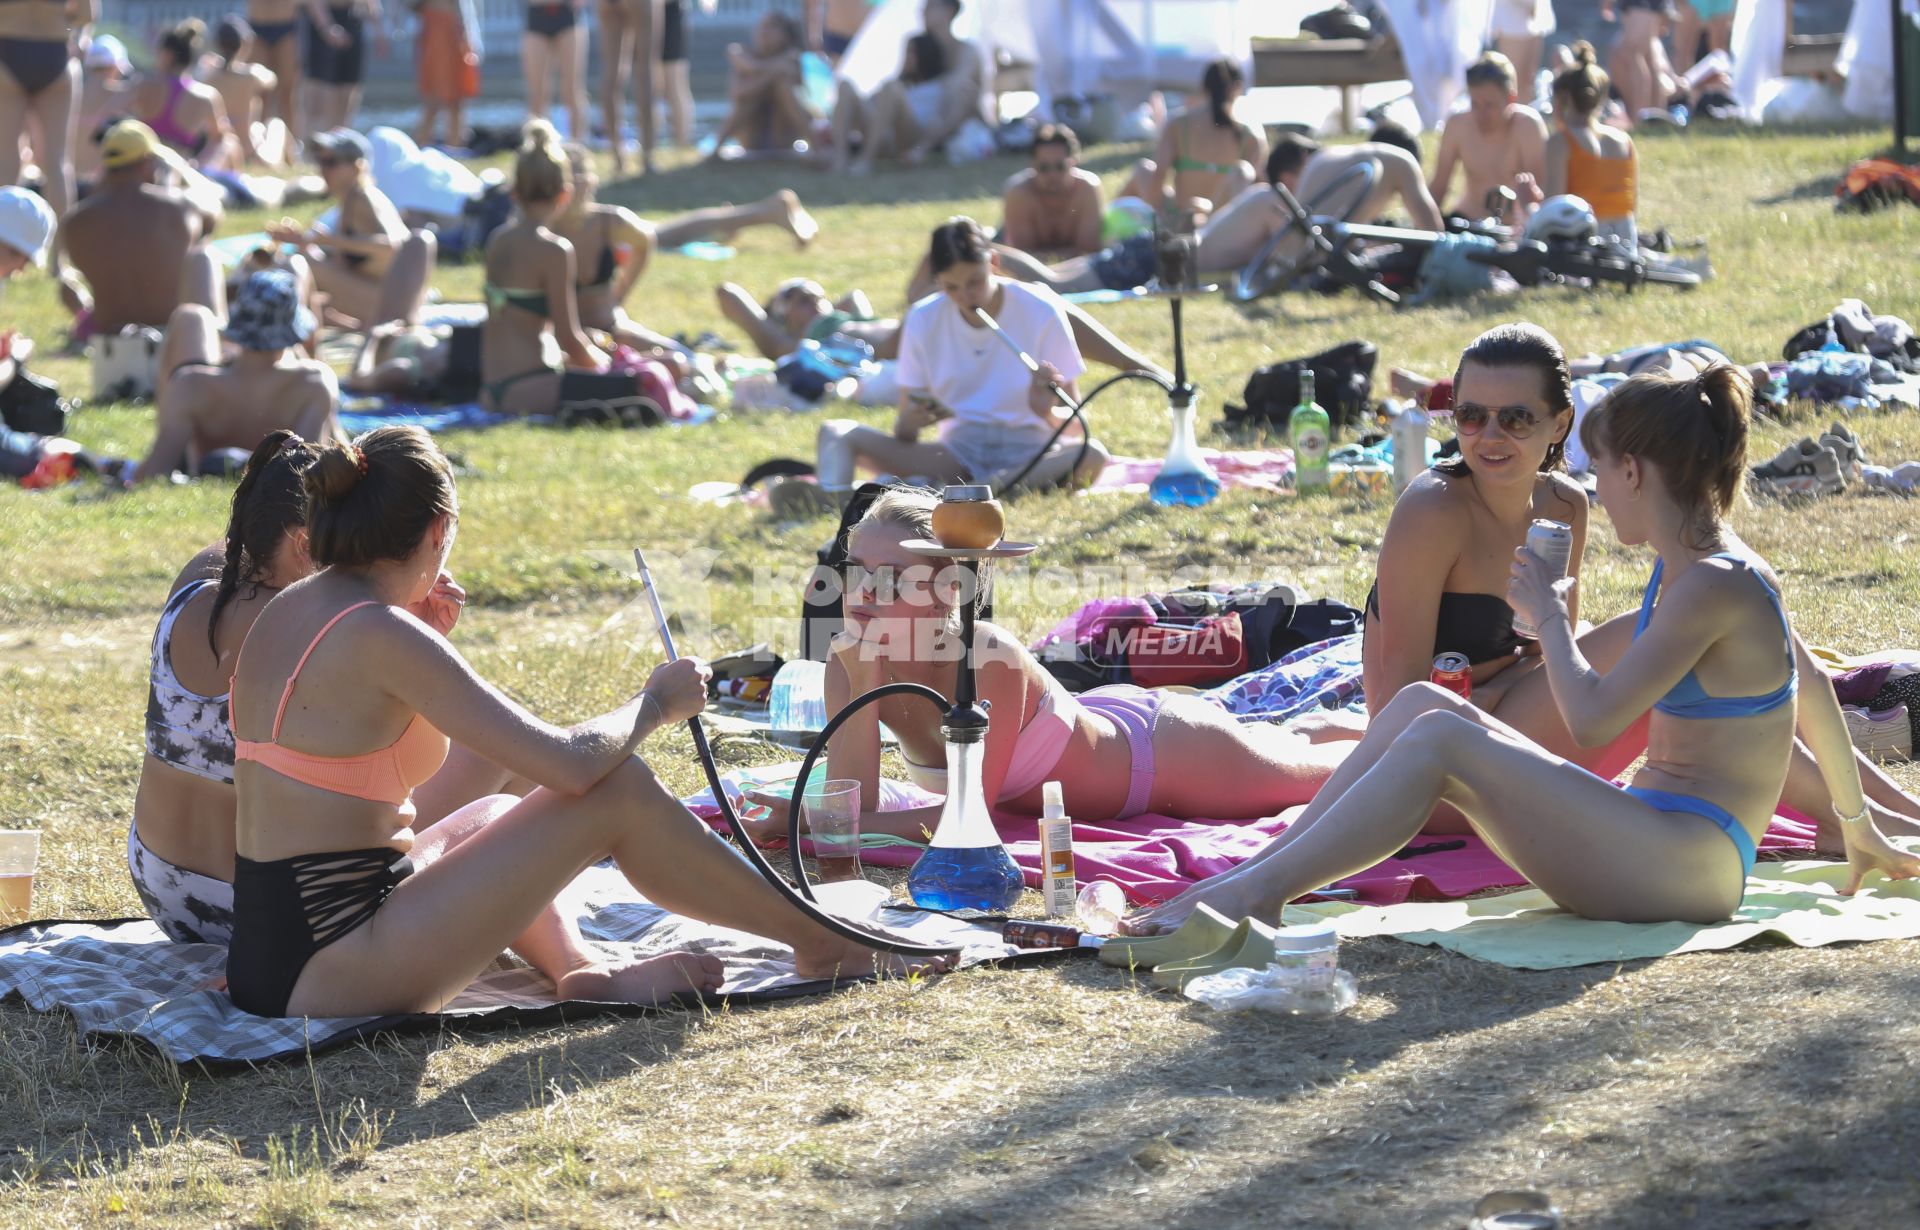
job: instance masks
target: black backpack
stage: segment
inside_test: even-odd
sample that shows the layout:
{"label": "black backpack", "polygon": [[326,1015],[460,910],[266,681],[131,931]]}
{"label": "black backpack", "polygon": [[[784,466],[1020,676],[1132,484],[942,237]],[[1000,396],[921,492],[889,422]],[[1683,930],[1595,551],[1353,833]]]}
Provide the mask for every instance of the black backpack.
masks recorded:
{"label": "black backpack", "polygon": [[1367,341],[1352,341],[1304,358],[1283,361],[1258,368],[1248,380],[1243,395],[1244,405],[1226,404],[1224,414],[1229,425],[1266,424],[1284,429],[1299,400],[1300,372],[1310,368],[1314,374],[1316,401],[1327,411],[1335,436],[1343,426],[1356,427],[1363,423],[1371,400],[1372,378],[1378,355],[1375,347]]}
{"label": "black backpack", "polygon": [[56,385],[27,371],[24,366],[16,366],[14,378],[0,393],[0,418],[10,430],[43,436],[62,436],[66,429],[68,411],[60,396]]}

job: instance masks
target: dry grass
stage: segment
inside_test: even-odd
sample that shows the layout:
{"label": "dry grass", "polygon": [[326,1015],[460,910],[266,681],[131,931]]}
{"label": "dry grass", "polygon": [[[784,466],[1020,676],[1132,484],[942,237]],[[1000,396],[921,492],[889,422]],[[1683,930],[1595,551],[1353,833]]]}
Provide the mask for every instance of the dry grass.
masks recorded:
{"label": "dry grass", "polygon": [[[308,1063],[224,1076],[177,1070],[136,1048],[84,1046],[64,1019],[0,1007],[0,1225],[316,1226],[579,1225],[1262,1225],[1459,1227],[1477,1194],[1496,1187],[1540,1185],[1583,1227],[1911,1225],[1916,1215],[1912,942],[1827,950],[1758,949],[1570,971],[1520,973],[1379,939],[1346,946],[1362,1001],[1331,1023],[1213,1016],[1090,963],[976,973],[917,988],[898,982],[773,1008],[372,1042]],[[471,462],[457,569],[476,597],[458,637],[483,672],[557,720],[587,715],[625,693],[655,656],[645,623],[613,622],[632,594],[592,551],[640,543],[714,551],[715,645],[738,645],[794,624],[792,592],[756,582],[756,567],[796,567],[823,530],[690,506],[678,492],[772,453],[804,454],[814,425],[799,416],[733,420],[694,432],[559,435],[512,428],[449,441]],[[1581,351],[1704,334],[1744,357],[1763,357],[1847,292],[1914,319],[1912,212],[1839,219],[1826,202],[1832,177],[1879,136],[1695,136],[1646,143],[1648,214],[1711,241],[1723,278],[1695,295],[1558,294],[1397,314],[1355,301],[1290,299],[1264,320],[1203,302],[1188,317],[1208,417],[1255,363],[1366,335],[1392,364],[1439,369],[1487,322],[1526,314]],[[45,829],[40,914],[113,917],[138,910],[120,854],[137,772],[145,644],[166,579],[217,530],[228,491],[218,484],[103,501],[78,488],[47,497],[0,493],[0,815]],[[1053,567],[1276,574],[1352,601],[1364,593],[1387,509],[1376,502],[1231,495],[1204,512],[1162,511],[1127,500],[1026,499],[1014,515]],[[1852,493],[1812,504],[1754,506],[1738,526],[1786,577],[1795,618],[1810,637],[1850,651],[1920,643],[1912,502]],[[1005,164],[855,184],[800,181],[827,229],[806,265],[836,287],[865,284],[889,307],[928,224],[960,209],[981,212]],[[716,325],[706,286],[724,276],[760,289],[797,267],[776,242],[750,236],[728,267],[662,258],[638,307],[645,318],[695,330]],[[768,191],[763,169],[684,170],[645,185],[649,213]],[[1613,613],[1636,599],[1647,562],[1596,535],[1587,567],[1586,610]],[[1158,451],[1164,411],[1142,399],[1100,406],[1100,430],[1126,452]],[[1898,414],[1855,421],[1874,459],[1920,457],[1920,418]],[[88,442],[136,449],[151,428],[144,410],[89,409],[76,428]],[[1038,632],[1083,594],[1029,585],[1001,613],[1019,632]],[[44,341],[58,334],[44,281],[9,288],[5,319]],[[1134,305],[1107,317],[1151,351],[1167,346],[1160,311]],[[673,735],[649,752],[677,790],[697,785],[686,739]],[[1753,451],[1770,452],[1814,424],[1763,425]],[[770,749],[728,739],[727,760],[774,759]],[[449,297],[474,291],[476,269],[447,271]],[[1099,150],[1095,165],[1114,171],[1128,151]]]}

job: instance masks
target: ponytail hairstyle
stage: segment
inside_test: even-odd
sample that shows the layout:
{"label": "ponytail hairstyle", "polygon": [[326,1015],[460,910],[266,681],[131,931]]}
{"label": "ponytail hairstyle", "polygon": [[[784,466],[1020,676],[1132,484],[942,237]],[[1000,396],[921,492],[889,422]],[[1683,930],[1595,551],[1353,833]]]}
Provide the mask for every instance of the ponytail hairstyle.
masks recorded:
{"label": "ponytail hairstyle", "polygon": [[1583,40],[1575,43],[1572,49],[1575,64],[1554,78],[1552,93],[1555,111],[1565,110],[1579,117],[1589,116],[1599,108],[1608,96],[1610,81],[1607,73],[1599,66],[1594,48],[1589,42]]}
{"label": "ponytail hairstyle", "polygon": [[369,431],[350,444],[338,444],[322,449],[305,477],[309,555],[318,566],[364,567],[381,561],[406,559],[418,548],[436,517],[458,515],[451,465],[427,433],[415,426],[388,426]]}
{"label": "ponytail hairstyle", "polygon": [[1231,91],[1244,86],[1244,76],[1239,66],[1231,58],[1220,58],[1209,64],[1203,74],[1203,88],[1208,96],[1212,122],[1216,127],[1229,128],[1233,126],[1233,121],[1229,108]]}
{"label": "ponytail hairstyle", "polygon": [[988,263],[992,254],[991,242],[979,223],[969,217],[956,216],[936,227],[932,233],[929,256],[931,272],[937,276],[958,263]]}
{"label": "ponytail hairstyle", "polygon": [[252,586],[251,598],[264,583],[273,558],[287,533],[304,525],[307,519],[306,473],[317,457],[317,449],[293,432],[282,428],[266,435],[251,455],[234,494],[225,535],[225,559],[208,622],[208,643],[217,656],[214,634],[222,610],[242,583]]}
{"label": "ponytail hairstyle", "polygon": [[205,24],[198,19],[189,19],[173,26],[163,32],[158,41],[158,47],[176,62],[180,73],[190,72],[199,58],[206,29]]}
{"label": "ponytail hairstyle", "polygon": [[225,65],[230,65],[254,37],[254,32],[248,23],[238,14],[230,14],[218,24],[215,34],[215,45]]}
{"label": "ponytail hairstyle", "polygon": [[[1555,338],[1537,325],[1525,321],[1498,326],[1480,335],[1462,353],[1454,375],[1456,398],[1464,368],[1469,361],[1486,368],[1532,368],[1541,379],[1543,399],[1554,416],[1573,409],[1570,371],[1563,350]],[[1564,469],[1565,445],[1564,437],[1550,444],[1539,469],[1543,473]],[[1463,456],[1434,467],[1441,472],[1458,477],[1468,476],[1471,472]]]}
{"label": "ponytail hairstyle", "polygon": [[1746,477],[1746,457],[1753,398],[1752,379],[1744,369],[1722,361],[1691,377],[1649,372],[1620,383],[1582,419],[1581,442],[1591,455],[1611,459],[1632,456],[1656,466],[1669,496],[1688,513],[1684,531],[1691,547],[1709,546],[1712,532],[1737,503]]}
{"label": "ponytail hairstyle", "polygon": [[570,165],[555,128],[546,119],[532,119],[525,125],[514,168],[513,189],[516,199],[523,204],[544,204],[554,201],[571,189],[572,177]]}

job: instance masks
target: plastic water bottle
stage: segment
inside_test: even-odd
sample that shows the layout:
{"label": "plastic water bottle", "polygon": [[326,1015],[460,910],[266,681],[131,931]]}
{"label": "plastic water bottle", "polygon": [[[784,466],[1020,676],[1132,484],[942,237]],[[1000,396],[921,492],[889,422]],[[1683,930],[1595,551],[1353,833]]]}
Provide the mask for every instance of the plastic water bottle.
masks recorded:
{"label": "plastic water bottle", "polygon": [[1233,968],[1192,980],[1182,989],[1185,996],[1219,1011],[1257,1010],[1321,1018],[1342,1012],[1357,1000],[1357,987],[1351,974],[1338,968],[1338,935],[1329,923],[1278,928],[1275,935],[1276,961],[1262,968]]}
{"label": "plastic water bottle", "polygon": [[1396,495],[1401,492],[1428,467],[1427,452],[1429,416],[1413,402],[1404,402],[1390,422],[1393,463],[1393,487]]}
{"label": "plastic water bottle", "polygon": [[1289,418],[1289,439],[1294,455],[1297,489],[1303,492],[1312,488],[1326,489],[1330,482],[1330,416],[1315,400],[1314,375],[1310,368],[1300,372],[1300,401]]}
{"label": "plastic water bottle", "polygon": [[774,677],[769,696],[769,725],[774,733],[807,733],[822,730],[826,723],[826,708],[824,692],[825,663],[809,660],[797,660],[784,663]]}

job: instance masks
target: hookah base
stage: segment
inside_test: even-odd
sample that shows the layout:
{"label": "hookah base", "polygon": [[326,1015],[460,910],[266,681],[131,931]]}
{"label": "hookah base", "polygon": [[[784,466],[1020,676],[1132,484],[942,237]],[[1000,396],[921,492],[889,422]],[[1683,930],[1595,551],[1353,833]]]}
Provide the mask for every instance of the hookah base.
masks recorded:
{"label": "hookah base", "polygon": [[1156,505],[1197,507],[1209,504],[1218,496],[1221,488],[1221,481],[1211,474],[1195,470],[1169,474],[1164,468],[1149,484],[1149,497]]}
{"label": "hookah base", "polygon": [[931,847],[914,865],[907,882],[913,903],[924,908],[943,911],[973,910],[999,914],[1011,907],[1025,887],[1021,872],[1001,844],[979,847]]}

